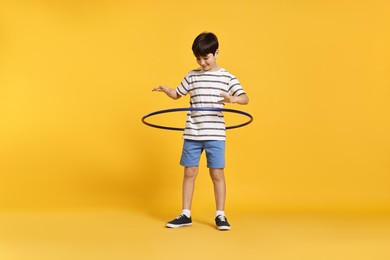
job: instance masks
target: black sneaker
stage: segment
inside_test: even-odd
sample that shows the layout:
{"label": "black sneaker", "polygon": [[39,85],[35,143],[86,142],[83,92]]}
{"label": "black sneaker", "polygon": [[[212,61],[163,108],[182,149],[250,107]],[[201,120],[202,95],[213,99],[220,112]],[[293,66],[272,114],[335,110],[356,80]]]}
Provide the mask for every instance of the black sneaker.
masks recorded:
{"label": "black sneaker", "polygon": [[230,224],[228,222],[226,217],[224,216],[218,215],[215,219],[216,225],[218,230],[230,230]]}
{"label": "black sneaker", "polygon": [[190,226],[192,225],[192,221],[191,216],[189,219],[186,215],[182,214],[175,219],[167,223],[166,222],[166,227],[171,228],[177,228],[185,226]]}

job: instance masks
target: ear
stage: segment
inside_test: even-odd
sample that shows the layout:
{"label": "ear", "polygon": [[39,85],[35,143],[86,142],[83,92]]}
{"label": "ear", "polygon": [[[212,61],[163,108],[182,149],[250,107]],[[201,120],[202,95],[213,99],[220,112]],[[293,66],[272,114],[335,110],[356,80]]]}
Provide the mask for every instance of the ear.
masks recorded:
{"label": "ear", "polygon": [[216,57],[214,58],[217,58],[219,53],[219,49],[218,48],[215,52],[214,56]]}

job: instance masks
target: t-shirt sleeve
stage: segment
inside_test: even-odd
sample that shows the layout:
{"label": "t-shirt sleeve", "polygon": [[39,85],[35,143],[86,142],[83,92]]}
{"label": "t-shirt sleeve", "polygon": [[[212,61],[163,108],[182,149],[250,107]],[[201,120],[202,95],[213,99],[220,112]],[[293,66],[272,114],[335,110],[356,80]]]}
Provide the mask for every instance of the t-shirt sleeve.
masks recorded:
{"label": "t-shirt sleeve", "polygon": [[187,74],[184,78],[180,84],[176,89],[176,91],[180,96],[184,96],[188,94],[189,93],[189,89],[190,83],[189,75]]}
{"label": "t-shirt sleeve", "polygon": [[246,93],[242,87],[240,83],[236,77],[232,77],[229,83],[229,90],[228,90],[231,96],[238,96]]}

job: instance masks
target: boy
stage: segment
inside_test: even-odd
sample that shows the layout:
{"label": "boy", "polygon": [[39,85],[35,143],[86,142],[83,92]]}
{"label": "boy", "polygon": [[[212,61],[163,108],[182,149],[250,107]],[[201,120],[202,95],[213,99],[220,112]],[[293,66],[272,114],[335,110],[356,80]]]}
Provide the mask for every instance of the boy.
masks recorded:
{"label": "boy", "polygon": [[[218,230],[229,230],[230,226],[224,212],[226,192],[226,187],[224,174],[225,160],[225,146],[226,134],[224,118],[221,112],[217,111],[192,111],[187,114],[186,128],[183,136],[184,142],[180,163],[184,168],[184,173],[182,189],[182,213],[175,219],[167,223],[165,227],[174,228],[192,225],[191,210],[192,199],[194,190],[195,180],[197,176],[200,157],[204,149],[206,153],[207,165],[213,183],[216,206],[216,216],[215,221]],[[231,74],[224,69],[219,67],[216,61],[219,53],[218,49],[219,45],[217,37],[213,33],[205,32],[197,36],[192,45],[192,49],[200,68],[190,71],[185,77],[179,86],[175,89],[164,86],[160,86],[152,90],[162,92],[172,99],[177,99],[190,93],[190,107],[223,108],[225,103],[248,104],[249,100],[245,92],[236,77]]]}

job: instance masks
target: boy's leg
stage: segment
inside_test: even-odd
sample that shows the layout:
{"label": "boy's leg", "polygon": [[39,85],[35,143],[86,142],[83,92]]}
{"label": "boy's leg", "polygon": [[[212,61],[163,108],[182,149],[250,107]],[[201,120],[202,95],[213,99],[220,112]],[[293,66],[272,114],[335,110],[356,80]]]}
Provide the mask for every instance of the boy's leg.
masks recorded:
{"label": "boy's leg", "polygon": [[210,176],[213,182],[216,207],[218,211],[224,211],[226,192],[226,188],[224,172],[225,162],[225,141],[213,140],[215,141],[209,141],[205,142],[205,148],[207,159],[207,166],[209,169]]}
{"label": "boy's leg", "polygon": [[210,168],[210,175],[212,179],[214,188],[215,199],[216,203],[216,210],[217,208],[215,221],[218,230],[230,230],[230,226],[224,213],[224,209],[226,196],[226,184],[224,174],[224,169],[222,168]]}
{"label": "boy's leg", "polygon": [[191,209],[193,194],[194,192],[195,182],[198,172],[198,167],[201,154],[203,150],[201,141],[199,142],[188,140],[184,140],[183,148],[180,163],[184,167],[184,171],[182,187],[182,213],[175,219],[171,221],[166,224],[167,227],[174,228],[184,226],[188,226],[192,224],[191,213],[190,211]]}
{"label": "boy's leg", "polygon": [[182,209],[186,209],[190,210],[191,209],[193,194],[194,192],[195,182],[198,172],[198,166],[194,166],[196,167],[184,167],[184,174],[182,188]]}
{"label": "boy's leg", "polygon": [[216,209],[219,211],[224,211],[226,195],[226,184],[224,174],[224,169],[222,168],[210,168],[209,170],[211,178],[213,183],[214,189],[214,193],[216,205]]}
{"label": "boy's leg", "polygon": [[194,167],[184,167],[184,172],[182,188],[182,213],[175,219],[167,223],[166,222],[166,227],[171,228],[176,228],[184,226],[192,226],[192,221],[191,217],[190,212],[194,190],[195,182],[197,176],[198,170],[198,166]]}
{"label": "boy's leg", "polygon": [[203,150],[202,142],[190,140],[184,140],[183,148],[180,163],[184,168],[184,172],[182,188],[182,210],[191,210],[192,199],[194,191],[195,182],[198,172],[198,167],[201,154]]}

